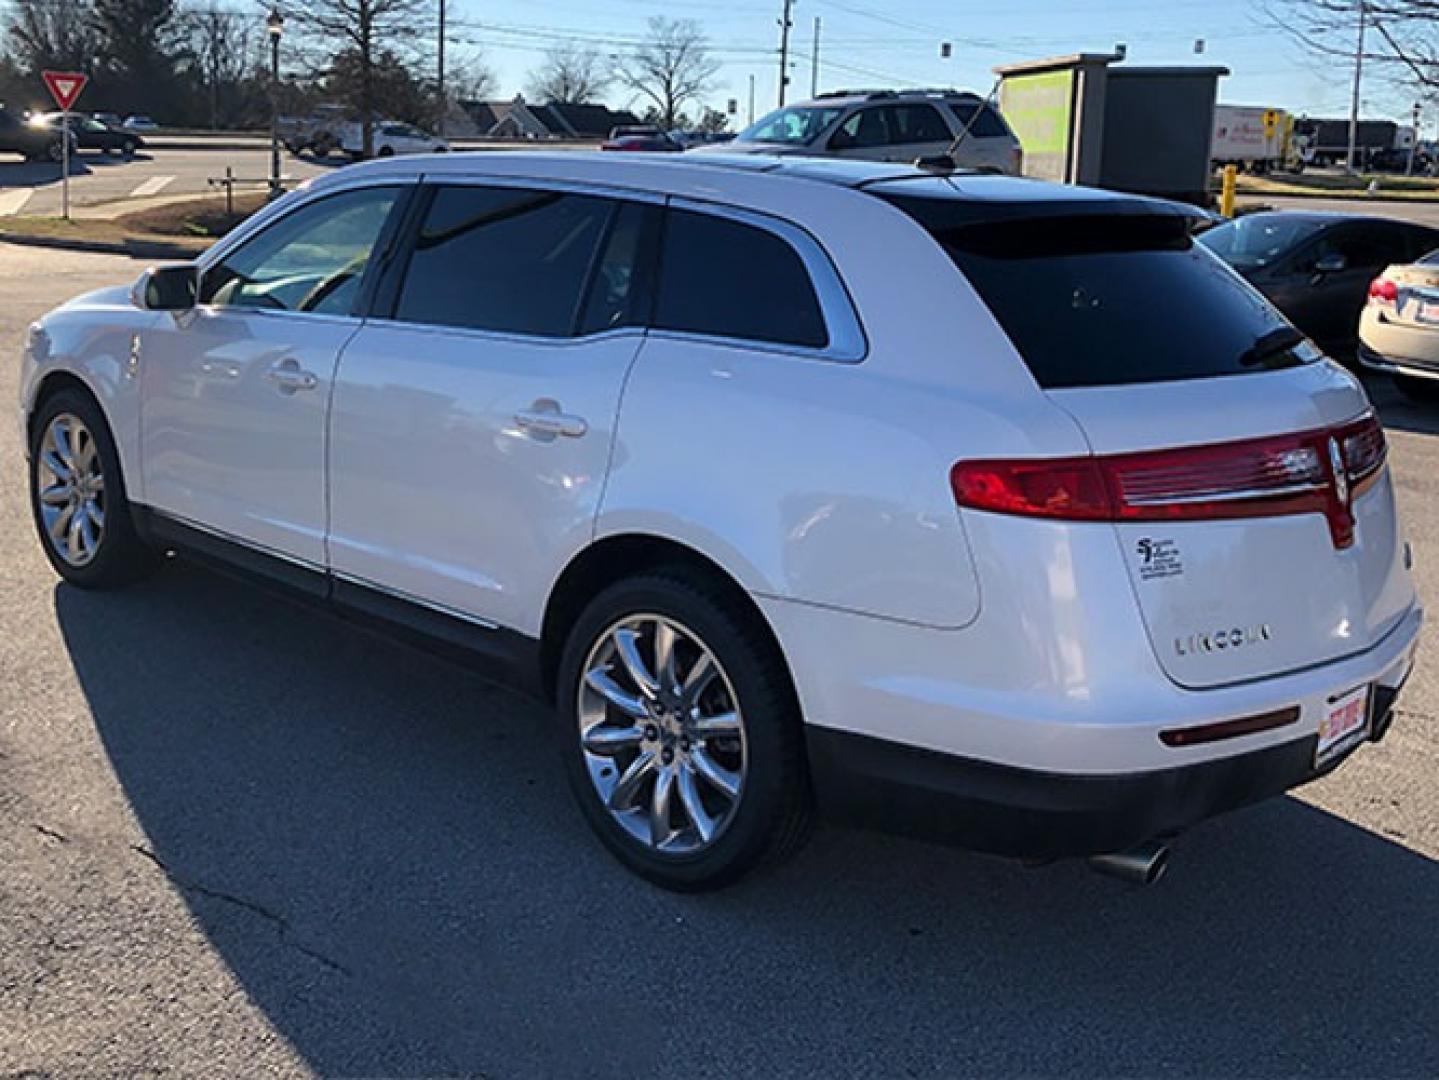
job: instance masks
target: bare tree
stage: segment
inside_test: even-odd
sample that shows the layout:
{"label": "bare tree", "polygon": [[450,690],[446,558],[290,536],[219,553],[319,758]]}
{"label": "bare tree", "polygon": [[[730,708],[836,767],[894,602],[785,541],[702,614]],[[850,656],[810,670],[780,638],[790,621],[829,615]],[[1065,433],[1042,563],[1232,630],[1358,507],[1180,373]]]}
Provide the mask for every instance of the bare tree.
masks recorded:
{"label": "bare tree", "polygon": [[559,46],[550,50],[539,68],[530,76],[530,97],[539,102],[555,102],[563,104],[583,103],[591,101],[603,91],[610,81],[605,64],[597,53],[574,44]]}
{"label": "bare tree", "polygon": [[4,24],[7,39],[6,52],[20,68],[32,74],[48,67],[89,72],[93,70],[98,49],[98,37],[86,7],[76,6],[72,9],[49,0],[14,0]]}
{"label": "bare tree", "polygon": [[304,0],[284,12],[310,40],[313,48],[328,58],[349,53],[354,63],[353,100],[346,102],[355,109],[360,121],[364,156],[371,157],[374,147],[374,128],[383,85],[386,81],[381,60],[388,66],[398,59],[400,49],[414,45],[429,32],[428,19],[432,5],[423,0]]}
{"label": "bare tree", "polygon": [[1439,91],[1439,0],[1270,0],[1265,6],[1270,23],[1299,41],[1311,53],[1324,59],[1353,63],[1358,47],[1361,10],[1368,30],[1362,58],[1367,68],[1371,63],[1381,77],[1430,92]]}
{"label": "bare tree", "polygon": [[228,88],[233,89],[244,80],[254,59],[254,20],[237,16],[236,12],[220,7],[215,0],[209,0],[208,5],[187,11],[183,17],[190,41],[190,50],[209,98],[209,119],[211,127],[217,129],[222,126],[222,96]]}
{"label": "bare tree", "polygon": [[651,101],[665,126],[674,125],[684,105],[696,99],[710,88],[721,65],[708,55],[707,38],[698,24],[690,19],[670,19],[662,16],[649,19],[647,40],[628,56],[621,58],[615,70],[616,78],[625,86]]}

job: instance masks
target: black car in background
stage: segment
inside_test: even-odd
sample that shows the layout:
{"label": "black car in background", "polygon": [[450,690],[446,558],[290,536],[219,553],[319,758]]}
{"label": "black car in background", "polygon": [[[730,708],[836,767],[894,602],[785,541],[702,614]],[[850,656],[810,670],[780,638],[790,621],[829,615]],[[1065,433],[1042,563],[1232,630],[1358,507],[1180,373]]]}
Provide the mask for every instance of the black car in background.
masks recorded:
{"label": "black car in background", "polygon": [[[71,113],[68,118],[70,130],[74,133],[79,150],[98,150],[107,154],[118,153],[127,158],[131,157],[146,144],[138,133],[117,128],[105,123],[98,119],[81,114]],[[31,123],[38,119],[50,124],[61,124],[62,113],[47,113],[37,118],[32,118]]]}
{"label": "black car in background", "polygon": [[1242,274],[1303,332],[1338,359],[1350,360],[1357,338],[1359,320],[1372,280],[1392,263],[1410,263],[1439,248],[1439,230],[1396,220],[1336,213],[1279,211],[1250,213],[1205,231],[1198,239]]}
{"label": "black car in background", "polygon": [[[65,135],[58,124],[31,124],[5,107],[0,105],[0,153],[22,154],[27,160],[59,163],[63,160]],[[72,135],[71,140],[71,150],[76,149]]]}

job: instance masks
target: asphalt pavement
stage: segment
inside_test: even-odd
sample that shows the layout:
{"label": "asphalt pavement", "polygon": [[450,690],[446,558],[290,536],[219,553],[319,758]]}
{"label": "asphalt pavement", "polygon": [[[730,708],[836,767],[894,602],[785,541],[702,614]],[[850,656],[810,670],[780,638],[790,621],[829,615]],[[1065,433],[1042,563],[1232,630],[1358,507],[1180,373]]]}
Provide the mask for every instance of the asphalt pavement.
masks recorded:
{"label": "asphalt pavement", "polygon": [[[168,196],[212,194],[221,191],[208,183],[210,178],[224,177],[227,166],[238,179],[263,182],[270,174],[270,156],[267,148],[198,149],[159,149],[142,151],[132,160],[91,151],[82,152],[70,165],[72,206],[91,206],[123,200]],[[0,229],[6,215],[58,216],[61,211],[61,168],[58,164],[24,162],[19,158],[0,154]],[[342,164],[346,160],[337,156],[324,163],[283,153],[282,175],[301,181]],[[240,190],[264,190],[262,182]]]}
{"label": "asphalt pavement", "polygon": [[[111,1075],[167,1072],[210,1075],[738,1076],[1169,1075],[1436,1076],[1439,1064],[1439,668],[1425,650],[1389,737],[1313,787],[1201,826],[1177,841],[1169,877],[1148,891],[1096,876],[1072,861],[1034,868],[884,836],[824,827],[795,861],[714,896],[671,896],[625,873],[590,837],[561,780],[548,715],[455,665],[183,562],[124,592],[91,595],[57,583],[31,532],[16,425],[0,422],[0,1074]],[[79,291],[132,279],[142,267],[124,258],[0,248],[0,402],[13,402],[20,336],[29,320]],[[1439,412],[1405,405],[1376,383],[1423,596],[1439,611]]]}

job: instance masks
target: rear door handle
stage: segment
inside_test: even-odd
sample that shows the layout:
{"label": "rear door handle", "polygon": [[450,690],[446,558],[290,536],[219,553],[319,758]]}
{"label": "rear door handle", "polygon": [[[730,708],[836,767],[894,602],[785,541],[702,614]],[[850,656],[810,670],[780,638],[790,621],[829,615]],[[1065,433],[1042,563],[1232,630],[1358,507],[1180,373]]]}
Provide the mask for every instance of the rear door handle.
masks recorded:
{"label": "rear door handle", "polygon": [[281,393],[292,394],[301,390],[315,390],[319,383],[318,377],[311,372],[302,369],[295,359],[287,359],[277,363],[267,370],[265,377],[275,385]]}
{"label": "rear door handle", "polygon": [[551,439],[561,436],[575,438],[583,437],[588,432],[588,423],[581,417],[560,412],[558,404],[547,399],[542,399],[529,408],[516,413],[515,421],[521,429],[534,436]]}

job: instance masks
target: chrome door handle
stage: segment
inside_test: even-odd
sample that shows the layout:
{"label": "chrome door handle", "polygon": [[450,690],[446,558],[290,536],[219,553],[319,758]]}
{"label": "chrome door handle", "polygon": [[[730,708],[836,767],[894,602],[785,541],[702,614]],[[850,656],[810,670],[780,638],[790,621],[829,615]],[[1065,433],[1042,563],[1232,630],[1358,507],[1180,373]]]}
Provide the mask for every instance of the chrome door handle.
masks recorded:
{"label": "chrome door handle", "polygon": [[291,394],[301,390],[315,390],[319,383],[318,377],[311,372],[301,369],[297,361],[290,359],[279,362],[269,368],[265,375],[282,393]]}
{"label": "chrome door handle", "polygon": [[523,430],[532,435],[552,439],[561,436],[575,438],[583,437],[588,431],[587,422],[581,417],[560,412],[556,402],[537,402],[531,408],[517,412],[514,421]]}

